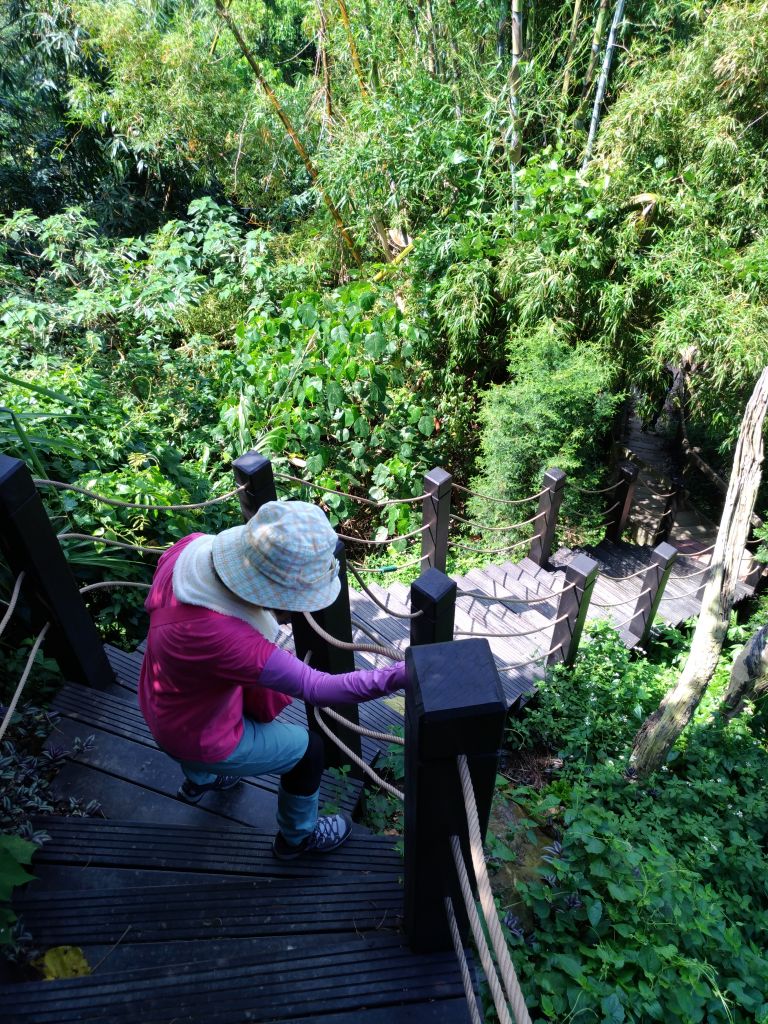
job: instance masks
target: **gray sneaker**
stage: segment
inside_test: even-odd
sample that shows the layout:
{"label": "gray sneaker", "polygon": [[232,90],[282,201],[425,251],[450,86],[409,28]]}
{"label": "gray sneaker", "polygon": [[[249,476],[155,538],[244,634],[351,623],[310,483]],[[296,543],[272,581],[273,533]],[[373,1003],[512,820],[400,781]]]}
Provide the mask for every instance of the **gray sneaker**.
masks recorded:
{"label": "gray sneaker", "polygon": [[289,844],[280,832],[276,835],[272,848],[274,856],[281,860],[291,860],[299,857],[306,853],[327,853],[339,847],[349,838],[352,828],[352,821],[349,815],[341,813],[319,817],[312,833],[297,845]]}

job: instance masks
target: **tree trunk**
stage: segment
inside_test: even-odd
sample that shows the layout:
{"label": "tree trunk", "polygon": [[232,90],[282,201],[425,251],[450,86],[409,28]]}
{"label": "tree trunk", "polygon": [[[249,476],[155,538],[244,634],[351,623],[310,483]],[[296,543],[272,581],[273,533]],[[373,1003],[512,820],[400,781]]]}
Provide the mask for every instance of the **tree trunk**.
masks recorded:
{"label": "tree trunk", "polygon": [[566,55],[562,92],[562,96],[563,100],[567,100],[570,84],[570,78],[572,66],[574,50],[579,26],[582,2],[582,0],[575,0]]}
{"label": "tree trunk", "polygon": [[270,103],[283,124],[313,183],[318,189],[333,219],[340,234],[357,266],[362,266],[362,260],[355,244],[348,232],[338,210],[330,197],[319,182],[319,175],[309,155],[298,136],[288,115],[283,109],[276,95],[266,80],[260,67],[221,0],[215,0],[217,12],[228,26]]}
{"label": "tree trunk", "polygon": [[701,611],[686,664],[676,687],[666,695],[659,707],[645,722],[635,737],[631,761],[638,775],[646,775],[662,766],[668,752],[690,720],[714,674],[725,637],[752,513],[760,484],[763,455],[763,430],[768,404],[768,366],[759,378],[745,411],[735,452],[723,513],[711,562],[712,570],[704,592]]}
{"label": "tree trunk", "polygon": [[734,661],[728,686],[723,701],[726,719],[731,719],[742,711],[747,700],[762,697],[768,692],[768,623],[753,636]]}
{"label": "tree trunk", "polygon": [[615,48],[619,30],[623,17],[625,0],[617,0],[613,18],[606,46],[606,50],[596,93],[585,154],[581,170],[585,170],[590,160],[600,121],[601,111],[609,77]]}

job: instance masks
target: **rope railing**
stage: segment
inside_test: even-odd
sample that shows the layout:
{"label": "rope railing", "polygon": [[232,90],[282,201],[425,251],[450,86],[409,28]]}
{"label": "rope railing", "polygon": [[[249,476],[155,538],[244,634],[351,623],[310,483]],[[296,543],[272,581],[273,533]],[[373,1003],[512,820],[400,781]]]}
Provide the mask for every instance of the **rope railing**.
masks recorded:
{"label": "rope railing", "polygon": [[615,582],[623,582],[640,576],[647,572],[649,567],[646,566],[626,576],[613,576],[604,572],[600,568],[600,578]]}
{"label": "rope railing", "polygon": [[504,499],[480,493],[472,490],[456,483],[452,483],[452,488],[475,497],[490,501],[495,503],[507,505],[518,505],[526,503],[530,501],[536,500],[549,490],[549,488],[544,488],[538,492],[525,498],[517,499]]}
{"label": "rope railing", "polygon": [[414,619],[423,615],[423,610],[411,613],[404,613],[391,610],[387,606],[366,584],[360,575],[356,567],[347,562],[347,568],[355,578],[369,598],[380,608],[396,618],[410,619]]}
{"label": "rope railing", "polygon": [[661,499],[667,499],[679,493],[679,491],[675,491],[664,493],[656,492],[654,491],[644,483],[640,484],[648,493],[654,497]]}
{"label": "rope railing", "polygon": [[462,631],[458,630],[454,631],[454,636],[467,636],[485,638],[504,638],[523,637],[533,635],[567,620],[570,616],[566,614],[552,621],[530,630],[522,632],[496,633],[484,633],[469,631]]}
{"label": "rope railing", "polygon": [[98,589],[112,589],[118,587],[138,588],[150,590],[152,585],[139,582],[131,581],[115,581],[105,581],[87,585],[78,589],[81,594],[89,593]]}
{"label": "rope railing", "polygon": [[498,669],[499,672],[506,672],[516,670],[541,661],[548,658],[553,654],[563,649],[565,643],[561,643],[552,648],[548,651],[525,661],[505,666],[500,666]]}
{"label": "rope railing", "polygon": [[350,535],[346,535],[341,533],[337,533],[338,538],[347,542],[372,546],[389,546],[394,544],[399,541],[409,540],[414,537],[422,534],[429,529],[429,525],[424,525],[404,535],[396,536],[379,540],[354,537]]}
{"label": "rope railing", "polygon": [[457,599],[461,597],[469,597],[482,601],[501,604],[506,607],[509,604],[517,604],[534,605],[542,603],[547,603],[556,600],[563,594],[575,587],[576,583],[570,583],[557,592],[553,592],[550,596],[535,598],[518,598],[510,594],[505,594],[498,597],[490,595],[477,591],[457,591]]}
{"label": "rope railing", "polygon": [[547,515],[547,509],[526,520],[508,526],[492,527],[460,516],[452,513],[450,519],[456,522],[474,527],[484,532],[505,532],[528,525]]}
{"label": "rope railing", "polygon": [[34,642],[29,655],[19,683],[8,707],[6,713],[0,726],[0,741],[2,739],[9,726],[11,720],[20,699],[23,690],[29,677],[37,653],[50,627],[50,621],[43,626]]}
{"label": "rope railing", "polygon": [[709,564],[708,564],[700,569],[686,574],[681,574],[670,576],[670,582],[692,578],[703,574],[709,571],[713,567]]}
{"label": "rope railing", "polygon": [[402,654],[392,647],[378,644],[355,644],[339,640],[320,626],[310,612],[306,611],[302,613],[313,630],[330,645],[342,650],[355,651],[379,654],[394,661],[402,661]]}
{"label": "rope railing", "polygon": [[675,594],[670,594],[666,593],[661,596],[660,601],[672,601],[695,595],[699,593],[701,589],[701,584],[695,587]]}
{"label": "rope railing", "polygon": [[607,516],[613,512],[620,507],[622,501],[617,501],[611,506],[600,514],[603,516]]}
{"label": "rope railing", "polygon": [[638,601],[640,598],[652,593],[651,588],[646,588],[637,595],[633,595],[622,601],[605,603],[596,601],[593,598],[590,603],[594,606],[608,609],[617,608],[630,603]]}
{"label": "rope railing", "polygon": [[405,742],[404,738],[393,734],[368,729],[345,718],[329,707],[323,707],[318,709],[333,719],[346,728],[360,735],[380,741],[397,745],[404,746]]}
{"label": "rope railing", "polygon": [[532,538],[526,538],[508,546],[492,549],[486,549],[464,544],[452,540],[451,546],[458,549],[470,551],[483,554],[492,554],[508,552],[522,546],[530,546]]}
{"label": "rope railing", "polygon": [[349,568],[353,568],[360,572],[367,572],[385,574],[392,574],[400,572],[422,563],[422,557],[417,558],[398,565],[379,567],[369,567],[361,565],[357,563],[347,563]]}
{"label": "rope railing", "polygon": [[26,574],[25,571],[21,571],[14,584],[7,609],[0,623],[0,635],[1,637],[15,610],[20,594],[21,587]]}
{"label": "rope railing", "polygon": [[377,645],[379,642],[380,638],[354,615],[351,615],[352,624],[353,628],[367,636]]}
{"label": "rope railing", "polygon": [[462,979],[465,996],[471,1019],[471,1024],[483,1024],[482,1019],[475,994],[466,956],[461,940],[452,900],[446,895],[444,903],[449,928]]}
{"label": "rope railing", "polygon": [[[469,833],[469,847],[481,906],[499,969],[499,973],[517,1024],[532,1024],[525,1002],[501,927],[488,875],[482,848],[482,835],[476,801],[466,755],[458,755],[457,760]],[[473,908],[474,904],[458,837],[454,836],[450,840],[455,863],[460,875],[460,883],[466,903],[465,881]]]}
{"label": "rope railing", "polygon": [[218,504],[231,499],[246,489],[247,485],[242,485],[220,496],[196,503],[162,505],[128,502],[102,495],[94,491],[71,484],[43,478],[33,478],[33,483],[38,487],[48,486],[60,490],[71,490],[108,505],[116,507],[140,509],[148,511],[186,511],[203,508]]}
{"label": "rope railing", "polygon": [[285,473],[274,472],[275,479],[288,480],[313,490],[348,498],[360,504],[379,509],[393,506],[420,503],[424,502],[424,495],[401,499],[389,499],[382,501],[378,501],[320,485]]}
{"label": "rope railing", "polygon": [[165,552],[167,548],[131,544],[127,542],[119,541],[92,535],[70,532],[66,532],[57,535],[59,540],[67,539],[88,540],[98,543],[123,549],[136,551],[140,553],[161,554]]}
{"label": "rope railing", "polygon": [[589,495],[599,495],[611,492],[621,485],[623,481],[619,480],[613,484],[601,489],[589,489],[580,487],[572,483],[567,484],[569,487],[578,493]]}
{"label": "rope railing", "polygon": [[312,708],[314,717],[318,725],[325,735],[361,769],[374,782],[391,795],[402,801],[405,799],[404,793],[384,780],[361,758],[337,736],[333,732],[322,719],[319,708],[315,706]]}

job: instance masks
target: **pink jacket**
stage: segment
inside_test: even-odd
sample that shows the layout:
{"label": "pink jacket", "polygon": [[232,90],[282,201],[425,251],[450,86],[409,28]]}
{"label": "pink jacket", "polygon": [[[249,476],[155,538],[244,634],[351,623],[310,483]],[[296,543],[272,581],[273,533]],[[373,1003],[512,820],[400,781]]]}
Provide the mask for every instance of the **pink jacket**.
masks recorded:
{"label": "pink jacket", "polygon": [[[244,703],[249,717],[267,721],[287,703],[286,697],[298,697],[312,704],[355,703],[390,693],[405,685],[405,670],[403,662],[383,670],[361,670],[335,676],[309,668],[293,655],[276,647],[244,621],[209,610],[177,602],[172,587],[173,566],[186,545],[201,534],[193,534],[176,543],[161,556],[145,606],[150,615],[150,627],[139,682],[139,704],[149,728],[159,745],[173,757],[211,763],[227,758],[242,738]],[[168,615],[165,609],[177,609]]]}

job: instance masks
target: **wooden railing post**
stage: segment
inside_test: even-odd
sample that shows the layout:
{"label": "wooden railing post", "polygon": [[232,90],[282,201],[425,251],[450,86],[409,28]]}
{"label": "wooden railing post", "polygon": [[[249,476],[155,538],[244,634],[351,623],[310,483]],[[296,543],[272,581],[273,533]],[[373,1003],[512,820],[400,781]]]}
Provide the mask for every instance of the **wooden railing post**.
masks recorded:
{"label": "wooden railing post", "polygon": [[633,502],[635,489],[639,470],[637,465],[628,461],[622,461],[618,466],[619,486],[609,493],[609,508],[616,506],[610,513],[606,526],[605,539],[616,543],[620,540],[626,525]]}
{"label": "wooden railing post", "polygon": [[632,619],[628,625],[628,632],[634,637],[638,637],[638,646],[643,646],[647,639],[655,617],[674,562],[678,553],[677,549],[664,541],[653,550],[649,567],[641,578],[641,588]]}
{"label": "wooden railing post", "polygon": [[277,499],[272,463],[253,449],[233,461],[233,470],[236,484],[240,486],[245,485],[245,490],[240,491],[238,496],[244,521],[249,521],[263,504]]}
{"label": "wooden railing post", "polygon": [[546,568],[550,556],[555,533],[560,506],[563,499],[566,480],[566,474],[562,470],[551,468],[545,472],[543,479],[544,492],[539,498],[538,515],[535,524],[536,531],[532,539],[528,557],[538,565]]}
{"label": "wooden railing post", "polygon": [[410,620],[410,644],[414,646],[452,641],[453,637],[455,606],[457,586],[456,582],[437,569],[429,568],[411,585],[411,613],[420,612],[419,616]]}
{"label": "wooden railing post", "polygon": [[[293,613],[291,617],[296,656],[303,660],[310,651],[309,664],[315,668],[335,675],[355,670],[354,652],[336,647],[325,640],[312,628],[302,613]],[[334,552],[340,567],[339,574],[341,589],[337,599],[329,607],[312,613],[314,619],[324,630],[342,642],[352,643],[351,614],[346,570],[345,547],[342,541],[338,541]],[[327,767],[340,767],[349,763],[346,756],[317,726],[312,709],[307,705],[307,721],[310,729],[319,733],[323,738]],[[353,724],[359,725],[358,705],[354,704],[328,705]],[[349,730],[341,737],[349,748],[361,757],[361,736]],[[356,765],[352,765],[351,776],[362,779],[362,773]]]}
{"label": "wooden railing post", "polygon": [[671,481],[671,489],[665,501],[664,511],[659,521],[653,540],[654,546],[667,541],[674,525],[684,490],[683,476],[675,475]]}
{"label": "wooden railing post", "polygon": [[506,701],[487,639],[478,638],[456,642],[432,644],[409,648],[406,654],[409,682],[406,692],[405,753],[405,817],[404,848],[405,931],[411,948],[418,953],[452,948],[445,912],[444,896],[452,897],[460,929],[466,939],[467,923],[449,844],[449,836],[458,835],[467,854],[467,821],[456,759],[459,754],[467,755],[477,802],[482,836],[486,833],[506,715]]}
{"label": "wooden railing post", "polygon": [[564,586],[559,598],[556,619],[564,619],[555,625],[551,643],[552,652],[548,659],[548,666],[560,662],[571,665],[576,657],[592,593],[598,574],[598,563],[584,554],[579,554],[566,566]]}
{"label": "wooden railing post", "polygon": [[44,649],[55,658],[65,679],[100,689],[114,683],[114,675],[106,656],[101,639],[80,593],[26,464],[19,460],[0,455],[0,549],[14,577],[24,570],[25,576],[21,592],[31,612],[33,629],[38,632],[46,622],[52,623]]}
{"label": "wooden railing post", "polygon": [[446,567],[451,504],[452,475],[437,466],[424,476],[423,522],[424,530],[422,534],[422,569],[434,568],[444,572]]}

